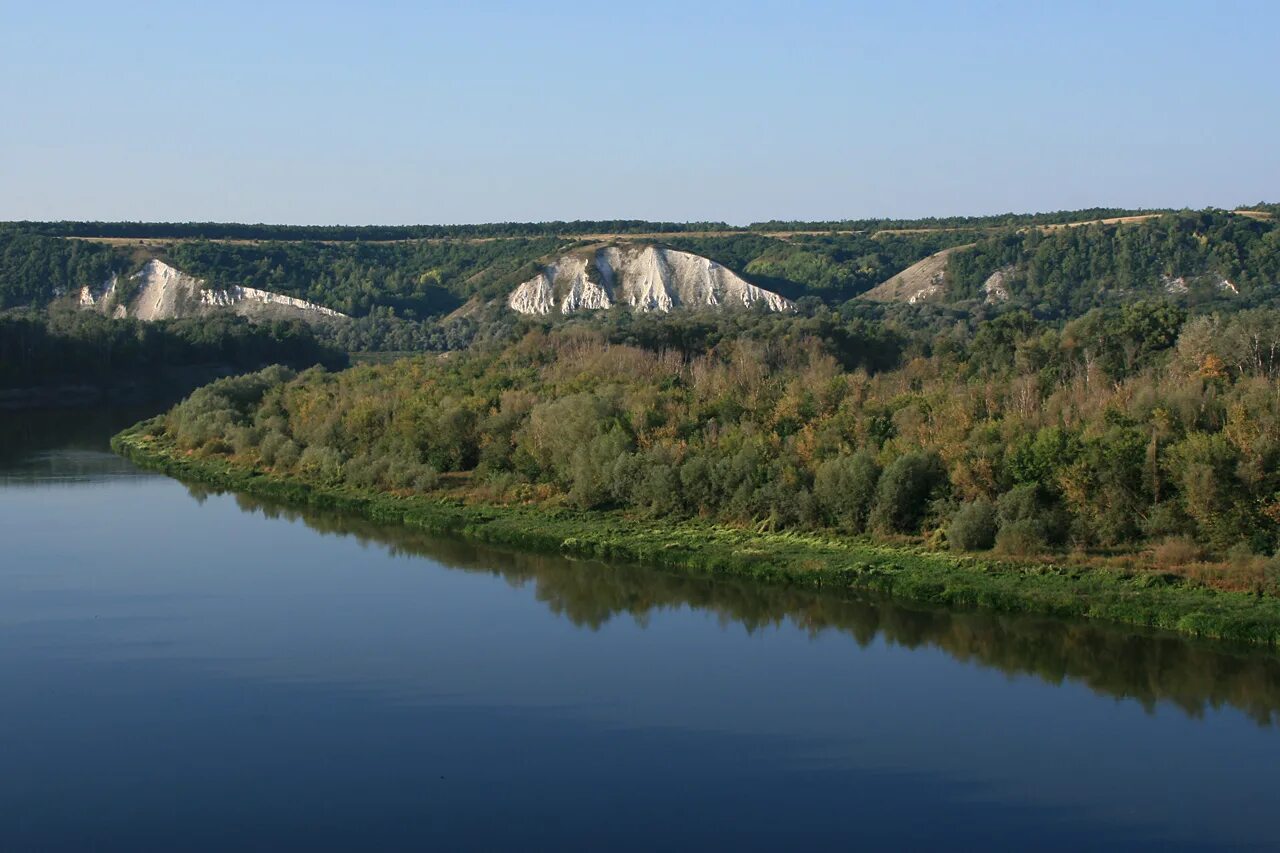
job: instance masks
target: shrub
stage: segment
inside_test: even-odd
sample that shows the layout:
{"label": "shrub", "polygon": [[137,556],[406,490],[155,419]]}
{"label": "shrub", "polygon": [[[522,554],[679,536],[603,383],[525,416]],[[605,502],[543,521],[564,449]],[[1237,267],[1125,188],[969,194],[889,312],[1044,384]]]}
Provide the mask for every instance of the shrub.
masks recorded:
{"label": "shrub", "polygon": [[1016,486],[999,496],[997,504],[998,517],[1000,524],[1005,524],[1020,521],[1037,519],[1040,513],[1041,505],[1039,494],[1039,486],[1034,483],[1025,483]]}
{"label": "shrub", "polygon": [[441,478],[440,472],[432,466],[428,464],[421,464],[418,467],[410,485],[416,491],[431,491],[439,486]]}
{"label": "shrub", "polygon": [[631,443],[629,436],[620,428],[615,427],[605,434],[597,436],[579,447],[573,452],[569,464],[569,495],[574,504],[583,509],[590,509],[607,503],[612,496],[615,467],[620,459],[628,456]]}
{"label": "shrub", "polygon": [[323,445],[310,445],[303,450],[297,464],[303,473],[327,484],[336,484],[341,480],[344,461],[340,452],[334,448]]}
{"label": "shrub", "polygon": [[343,479],[349,484],[357,487],[366,488],[377,486],[382,484],[384,480],[384,474],[388,467],[388,460],[384,458],[372,458],[368,452],[362,452],[347,460],[343,467]]}
{"label": "shrub", "polygon": [[1274,595],[1280,595],[1280,551],[1263,565],[1263,585],[1265,590]]}
{"label": "shrub", "polygon": [[291,468],[299,462],[301,455],[301,449],[299,445],[291,439],[285,439],[279,446],[275,454],[275,464],[284,468]]}
{"label": "shrub", "polygon": [[683,500],[692,511],[711,511],[718,508],[721,502],[721,496],[713,479],[714,473],[712,464],[704,454],[691,454],[679,468],[679,478]]}
{"label": "shrub", "polygon": [[231,446],[236,454],[243,454],[255,448],[260,440],[260,434],[258,430],[247,426],[236,426],[228,430],[228,435]]}
{"label": "shrub", "polygon": [[981,499],[962,506],[954,515],[947,531],[947,539],[951,546],[958,550],[973,551],[990,549],[995,541],[998,525],[996,508],[991,502]]}
{"label": "shrub", "polygon": [[888,532],[917,532],[932,500],[945,490],[948,484],[946,468],[936,453],[920,451],[901,455],[886,468],[878,484],[875,501],[871,514],[871,523],[875,528]]}
{"label": "shrub", "polygon": [[1182,567],[1194,562],[1198,562],[1204,558],[1203,549],[1190,538],[1183,536],[1174,536],[1167,538],[1154,548],[1153,557],[1157,565],[1163,568],[1171,568]]}
{"label": "shrub", "polygon": [[996,549],[1003,554],[1021,557],[1033,556],[1044,551],[1047,545],[1040,524],[1033,520],[1028,519],[1002,524],[996,537]]}
{"label": "shrub", "polygon": [[874,499],[881,471],[873,456],[864,449],[850,456],[842,456],[827,460],[818,466],[814,479],[814,498],[828,522],[850,532],[860,532],[865,529]]}
{"label": "shrub", "polygon": [[1062,507],[1047,497],[1039,484],[1027,483],[1016,486],[999,497],[996,505],[999,524],[1002,527],[1022,522],[1033,528],[1040,539],[1046,544],[1060,544],[1065,540],[1070,522],[1069,517]]}
{"label": "shrub", "polygon": [[1143,531],[1147,536],[1153,539],[1188,539],[1187,534],[1191,533],[1193,525],[1183,512],[1176,501],[1165,501],[1152,507],[1142,525]]}
{"label": "shrub", "polygon": [[289,439],[280,432],[272,431],[266,434],[261,441],[258,448],[260,460],[268,466],[276,464],[278,453],[281,447]]}

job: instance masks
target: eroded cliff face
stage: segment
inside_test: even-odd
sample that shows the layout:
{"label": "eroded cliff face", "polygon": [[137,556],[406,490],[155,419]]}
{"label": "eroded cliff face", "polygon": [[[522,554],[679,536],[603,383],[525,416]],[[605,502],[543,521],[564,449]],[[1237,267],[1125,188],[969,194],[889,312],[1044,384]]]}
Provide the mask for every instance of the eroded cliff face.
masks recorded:
{"label": "eroded cliff face", "polygon": [[88,287],[82,288],[79,299],[80,307],[102,311],[116,317],[131,317],[146,321],[182,318],[223,310],[250,317],[278,316],[311,319],[324,317],[343,318],[345,314],[297,298],[259,289],[236,286],[221,289],[207,288],[204,282],[158,260],[152,260],[131,277],[135,292],[131,299],[122,302],[117,296],[120,291],[118,279],[114,277],[96,291]]}
{"label": "eroded cliff face", "polygon": [[652,246],[609,246],[560,257],[536,276],[518,286],[508,299],[508,306],[518,312],[528,314],[572,313],[624,305],[639,311],[667,312],[679,308],[715,308],[725,306],[748,307],[762,302],[770,311],[790,311],[793,303],[779,295],[751,284],[718,263],[695,254]]}

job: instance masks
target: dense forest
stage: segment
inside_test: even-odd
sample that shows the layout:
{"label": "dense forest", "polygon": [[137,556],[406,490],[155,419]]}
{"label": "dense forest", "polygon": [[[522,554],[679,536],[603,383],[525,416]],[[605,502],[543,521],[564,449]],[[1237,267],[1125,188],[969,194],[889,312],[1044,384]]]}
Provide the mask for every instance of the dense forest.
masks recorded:
{"label": "dense forest", "polygon": [[0,387],[28,387],[66,381],[87,384],[128,375],[139,375],[187,366],[215,365],[241,371],[252,370],[271,364],[293,365],[300,368],[320,364],[336,370],[347,365],[346,353],[320,343],[308,325],[299,321],[278,321],[259,325],[231,315],[147,323],[134,320],[113,320],[91,312],[59,311],[51,312],[19,311],[0,313]]}
{"label": "dense forest", "polygon": [[711,237],[679,236],[664,239],[664,245],[706,256],[740,273],[754,283],[793,299],[812,297],[832,306],[859,295],[919,260],[944,248],[971,243],[985,236],[986,232],[967,230],[944,230],[897,234],[876,234],[869,232],[822,235],[794,235],[784,239],[762,235],[738,235]]}
{"label": "dense forest", "polygon": [[1184,309],[1155,299],[1095,309],[1062,326],[1018,311],[940,336],[823,310],[804,317],[742,317],[718,324],[586,321],[532,330],[510,344],[332,372],[274,369],[205,386],[168,414],[163,428],[181,447],[331,484],[418,492],[448,487],[485,500],[624,509],[653,517],[703,517],[764,530],[813,529],[1026,558],[1069,552],[1081,562],[1112,559],[1156,565],[1236,589],[1271,589],[1277,581],[1272,555],[1280,541],[1280,312],[1269,309],[1190,317]]}
{"label": "dense forest", "polygon": [[166,253],[171,264],[195,276],[221,285],[238,284],[297,296],[354,316],[368,315],[375,306],[392,309],[397,315],[413,319],[449,313],[471,296],[497,298],[537,272],[535,262],[564,245],[552,238],[518,239],[486,241],[422,241],[389,244],[371,243],[274,242],[252,245],[197,241],[177,243]]}
{"label": "dense forest", "polygon": [[57,297],[76,292],[84,285],[98,285],[110,278],[112,274],[126,270],[130,265],[129,257],[123,252],[89,241],[67,240],[24,233],[10,226],[0,226],[0,310],[27,305],[42,307]]}
{"label": "dense forest", "polygon": [[1075,317],[1100,304],[1153,291],[1211,311],[1274,304],[1280,295],[1280,225],[1274,220],[1262,220],[1219,212],[1174,214],[1138,224],[1099,225],[1051,230],[1022,230],[989,237],[968,250],[951,254],[947,265],[951,301],[983,298],[982,285],[996,269],[1010,273],[1004,282],[1013,303],[1044,317]]}

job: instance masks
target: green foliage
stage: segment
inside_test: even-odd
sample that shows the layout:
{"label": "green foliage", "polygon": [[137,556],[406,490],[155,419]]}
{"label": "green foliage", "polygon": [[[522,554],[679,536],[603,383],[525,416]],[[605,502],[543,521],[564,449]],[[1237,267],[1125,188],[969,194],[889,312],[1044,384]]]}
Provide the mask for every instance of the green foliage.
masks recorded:
{"label": "green foliage", "polygon": [[[1079,437],[1059,426],[1041,428],[1034,433],[1021,437],[1008,454],[1007,468],[1010,478],[1014,484],[1031,484],[1038,487],[1052,488],[1060,471],[1072,463],[1080,453]],[[1038,494],[1038,488],[1032,491]]]}
{"label": "green foliage", "polygon": [[885,468],[878,485],[870,519],[873,527],[884,532],[914,533],[918,531],[927,514],[931,502],[943,494],[948,486],[947,469],[936,452],[916,451],[899,456]]}
{"label": "green foliage", "polygon": [[919,260],[944,248],[971,242],[982,235],[978,231],[941,231],[895,234],[863,232],[825,235],[791,235],[784,239],[748,234],[708,238],[691,236],[667,238],[664,242],[670,246],[710,257],[739,272],[757,284],[792,298],[809,295],[829,303],[841,302],[866,291]]}
{"label": "green foliage", "polygon": [[147,323],[135,320],[109,319],[95,312],[54,311],[50,312],[21,311],[0,314],[0,386],[32,386],[56,382],[90,383],[113,378],[140,376],[194,366],[217,366],[239,370],[255,369],[267,364],[280,363],[303,367],[321,363],[334,368],[346,366],[347,356],[318,342],[310,327],[300,321],[278,321],[259,324],[231,315]]}
{"label": "green foliage", "polygon": [[828,523],[849,532],[858,533],[866,529],[881,473],[880,467],[871,453],[864,449],[849,456],[839,456],[821,463],[815,471],[813,493]]}
{"label": "green foliage", "polygon": [[1001,525],[995,540],[996,549],[1002,554],[1014,557],[1032,557],[1044,552],[1049,544],[1045,540],[1041,525],[1033,519],[1023,519]]}
{"label": "green foliage", "polygon": [[1029,538],[1040,546],[1063,544],[1067,537],[1071,519],[1058,502],[1051,488],[1034,481],[1026,481],[999,496],[996,506],[999,531],[1017,531],[1017,537],[1023,539]]}
{"label": "green foliage", "polygon": [[980,499],[973,502],[964,504],[954,515],[947,530],[947,541],[955,550],[974,551],[991,549],[995,541],[998,523],[996,508],[990,501]]}
{"label": "green foliage", "polygon": [[[269,389],[294,378],[296,374],[287,368],[272,366],[255,373],[242,376],[224,378],[198,389],[179,405],[173,408],[165,418],[166,431],[182,449],[206,449],[216,452],[231,453],[231,439],[234,432],[251,426],[253,413],[262,402]],[[264,437],[258,434],[256,443],[260,443]]]}
{"label": "green foliage", "polygon": [[982,298],[982,285],[992,273],[1003,268],[1011,274],[1006,283],[1014,305],[1029,308],[1039,316],[1062,318],[1082,315],[1091,308],[1143,294],[1186,291],[1184,299],[1194,304],[1231,305],[1231,297],[1221,282],[1229,280],[1247,305],[1275,298],[1280,281],[1280,222],[1248,218],[1218,210],[1169,214],[1142,222],[1042,230],[1038,228],[995,235],[979,242],[974,248],[952,254],[948,260],[948,277],[955,299]]}
{"label": "green foliage", "polygon": [[1169,450],[1168,467],[1181,492],[1186,513],[1192,520],[1202,541],[1221,549],[1228,548],[1248,538],[1256,524],[1248,499],[1248,491],[1236,476],[1240,465],[1240,453],[1224,435],[1192,432]]}
{"label": "green foliage", "polygon": [[522,320],[497,339],[459,353],[366,365],[340,373],[309,372],[274,386],[253,412],[209,414],[205,426],[180,439],[208,453],[230,454],[284,471],[297,470],[308,447],[331,448],[338,461],[308,456],[315,474],[367,487],[410,488],[435,476],[475,473],[471,486],[505,498],[675,518],[697,516],[773,530],[835,528],[845,532],[916,536],[936,545],[962,505],[994,503],[999,548],[1036,554],[1069,546],[1134,552],[1173,536],[1192,536],[1213,555],[1243,543],[1258,554],[1280,545],[1280,398],[1274,386],[1280,315],[1265,308],[1185,322],[1182,308],[1152,300],[1099,308],[1061,329],[1026,312],[1011,312],[974,330],[953,321],[943,335],[902,328],[899,313],[813,307],[792,317],[743,312],[658,318],[615,311],[566,321]]}
{"label": "green foliage", "polygon": [[87,241],[59,239],[31,234],[9,227],[0,226],[0,310],[23,305],[43,306],[56,297],[64,295],[77,295],[83,286],[100,287],[111,278],[112,274],[124,271],[129,263],[124,255],[103,245]]}
{"label": "green foliage", "polygon": [[293,295],[358,317],[370,314],[376,306],[413,319],[449,313],[471,296],[497,297],[534,274],[534,261],[556,249],[559,243],[549,238],[482,241],[455,240],[382,243],[271,242],[235,244],[202,240],[175,243],[166,253],[171,264],[216,286],[242,285]]}

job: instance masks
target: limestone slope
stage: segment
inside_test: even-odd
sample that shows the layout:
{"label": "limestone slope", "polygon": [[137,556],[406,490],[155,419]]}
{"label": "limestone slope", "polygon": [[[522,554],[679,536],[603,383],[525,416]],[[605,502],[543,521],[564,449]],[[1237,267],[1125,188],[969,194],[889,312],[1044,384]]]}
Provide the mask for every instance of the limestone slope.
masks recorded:
{"label": "limestone slope", "polygon": [[506,303],[511,309],[524,314],[566,314],[621,305],[643,312],[667,312],[680,308],[747,307],[761,303],[771,311],[791,311],[793,304],[780,295],[753,285],[720,264],[699,255],[655,246],[611,245],[564,255],[548,265],[535,277],[521,284],[510,295]]}
{"label": "limestone slope", "polygon": [[345,314],[294,297],[249,287],[208,288],[202,280],[193,277],[158,260],[152,260],[130,278],[135,294],[125,302],[116,297],[120,290],[118,279],[114,278],[96,291],[88,287],[82,288],[79,299],[80,307],[109,313],[116,317],[130,317],[146,321],[182,318],[222,311],[259,319],[298,317],[303,319],[344,318]]}

